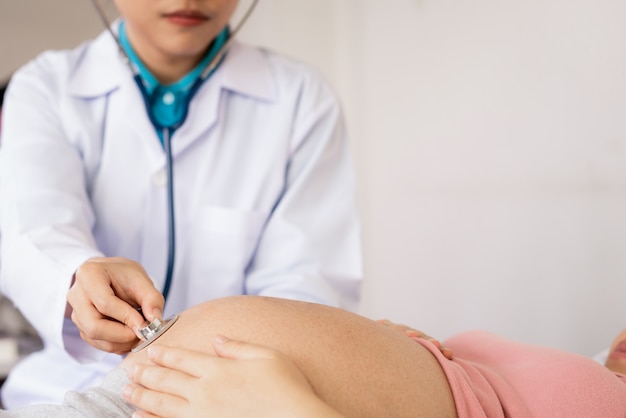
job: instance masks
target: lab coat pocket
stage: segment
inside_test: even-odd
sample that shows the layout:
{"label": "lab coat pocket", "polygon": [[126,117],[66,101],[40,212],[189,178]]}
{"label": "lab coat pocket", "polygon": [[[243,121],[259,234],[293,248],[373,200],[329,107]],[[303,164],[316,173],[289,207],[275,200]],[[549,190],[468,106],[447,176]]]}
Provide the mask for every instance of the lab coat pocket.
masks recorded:
{"label": "lab coat pocket", "polygon": [[261,212],[247,211],[215,206],[206,206],[199,212],[196,227],[192,233],[191,246],[190,250],[192,269],[191,276],[196,283],[198,290],[202,289],[205,297],[216,297],[242,293],[245,271],[254,253],[260,235],[266,220],[267,215]]}

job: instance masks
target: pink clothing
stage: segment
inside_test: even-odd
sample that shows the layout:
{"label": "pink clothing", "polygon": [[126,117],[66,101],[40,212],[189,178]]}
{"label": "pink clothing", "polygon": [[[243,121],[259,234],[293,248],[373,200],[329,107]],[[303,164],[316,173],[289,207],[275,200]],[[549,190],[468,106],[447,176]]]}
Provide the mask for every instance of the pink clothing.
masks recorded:
{"label": "pink clothing", "polygon": [[473,331],[460,334],[449,339],[443,343],[453,350],[454,360],[447,360],[434,345],[424,340],[417,341],[434,354],[441,365],[450,383],[459,418],[489,417],[558,418],[626,418],[626,376],[614,373],[590,359],[579,355],[551,348],[535,346],[511,341],[486,332]]}

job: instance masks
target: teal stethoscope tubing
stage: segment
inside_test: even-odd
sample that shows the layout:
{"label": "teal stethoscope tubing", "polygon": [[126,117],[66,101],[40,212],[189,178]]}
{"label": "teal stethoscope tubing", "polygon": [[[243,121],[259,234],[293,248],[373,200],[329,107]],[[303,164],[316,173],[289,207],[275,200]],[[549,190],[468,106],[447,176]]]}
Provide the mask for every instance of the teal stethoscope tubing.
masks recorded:
{"label": "teal stethoscope tubing", "polygon": [[112,29],[111,24],[99,0],[91,0],[103,23],[117,44],[124,60],[130,69],[144,101],[146,112],[156,131],[162,133],[164,150],[166,159],[167,191],[168,223],[168,252],[166,274],[162,293],[166,301],[170,291],[173,276],[176,246],[175,231],[175,217],[173,175],[173,160],[171,148],[171,138],[173,134],[185,121],[188,115],[190,102],[204,81],[208,79],[217,68],[225,56],[235,36],[252,13],[259,0],[253,0],[251,4],[239,23],[231,33],[226,41],[192,86],[183,104],[183,114],[178,122],[170,126],[165,126],[159,123],[152,111],[148,94],[138,69],[133,66],[130,59]]}

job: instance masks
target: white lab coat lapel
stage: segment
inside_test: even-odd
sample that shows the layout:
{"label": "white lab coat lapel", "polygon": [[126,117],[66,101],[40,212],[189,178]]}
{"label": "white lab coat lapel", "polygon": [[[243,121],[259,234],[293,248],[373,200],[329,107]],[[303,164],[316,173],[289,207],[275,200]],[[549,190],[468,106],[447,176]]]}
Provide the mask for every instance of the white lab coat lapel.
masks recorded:
{"label": "white lab coat lapel", "polygon": [[[144,102],[127,65],[122,58],[117,45],[108,32],[103,32],[94,42],[80,62],[70,82],[70,92],[78,97],[93,98],[110,94],[110,101],[106,115],[108,127],[116,126],[115,132],[132,132],[133,140],[145,141],[149,144],[144,149],[149,153],[150,171],[156,171],[164,166],[165,160],[162,147],[155,130],[147,115]],[[267,101],[275,100],[277,93],[275,84],[271,77],[271,71],[261,52],[257,50],[251,50],[235,41],[231,47],[223,62],[212,76],[198,91],[190,106],[188,118],[172,137],[172,149],[174,158],[183,152],[195,142],[208,134],[218,120],[220,108],[220,99],[223,89]]]}
{"label": "white lab coat lapel", "polygon": [[109,93],[119,87],[119,81],[123,72],[128,70],[121,58],[119,50],[115,42],[108,32],[102,32],[87,49],[80,48],[76,50],[83,52],[83,56],[76,56],[72,57],[75,61],[75,66],[68,82],[68,90],[71,95],[83,98],[96,98]]}
{"label": "white lab coat lapel", "polygon": [[147,168],[150,172],[155,172],[165,166],[164,151],[155,128],[152,124],[147,114],[144,102],[138,87],[131,76],[121,78],[119,91],[113,93],[110,99],[107,122],[110,133],[117,132],[121,135],[126,135],[130,131],[127,140],[138,141],[144,145],[136,147],[142,149],[146,152],[145,159],[149,165]]}
{"label": "white lab coat lapel", "polygon": [[261,50],[245,46],[235,41],[228,53],[222,66],[221,72],[222,76],[221,80],[222,88],[236,92],[245,96],[249,96],[264,101],[270,102],[276,99],[278,94],[276,82],[273,78],[272,71],[266,58]]}
{"label": "white lab coat lapel", "polygon": [[187,121],[181,126],[174,136],[172,147],[174,156],[178,155],[195,142],[207,135],[216,123],[219,117],[220,107],[220,99],[224,90],[234,91],[245,96],[249,96],[268,101],[273,100],[276,96],[276,87],[266,60],[258,50],[251,49],[243,50],[244,46],[235,41],[221,64],[212,76],[201,87],[191,104]]}
{"label": "white lab coat lapel", "polygon": [[123,59],[118,47],[108,32],[103,32],[93,43],[79,62],[69,84],[70,93],[79,98],[98,98],[109,94],[109,99],[104,124],[106,136],[122,135],[127,140],[146,142],[146,147],[141,147],[147,155],[144,161],[148,161],[148,170],[154,172],[163,167],[165,163],[162,147],[155,130],[147,116],[142,96],[132,76],[131,70]]}
{"label": "white lab coat lapel", "polygon": [[218,78],[215,73],[211,79],[207,80],[200,88],[191,102],[187,119],[183,124],[174,134],[172,138],[172,153],[174,158],[182,153],[194,143],[209,134],[209,132],[217,122],[219,109],[219,101],[222,88]]}

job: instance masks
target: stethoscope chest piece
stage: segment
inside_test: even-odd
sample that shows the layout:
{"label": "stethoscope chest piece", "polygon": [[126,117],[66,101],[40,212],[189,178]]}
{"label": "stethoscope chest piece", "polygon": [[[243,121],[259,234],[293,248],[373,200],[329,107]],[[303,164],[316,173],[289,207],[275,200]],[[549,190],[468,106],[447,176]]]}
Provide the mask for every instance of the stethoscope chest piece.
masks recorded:
{"label": "stethoscope chest piece", "polygon": [[158,319],[155,319],[139,330],[144,339],[140,341],[137,345],[133,347],[131,351],[134,353],[139,351],[148,346],[166,332],[175,322],[178,318],[178,315],[175,315],[162,322]]}

